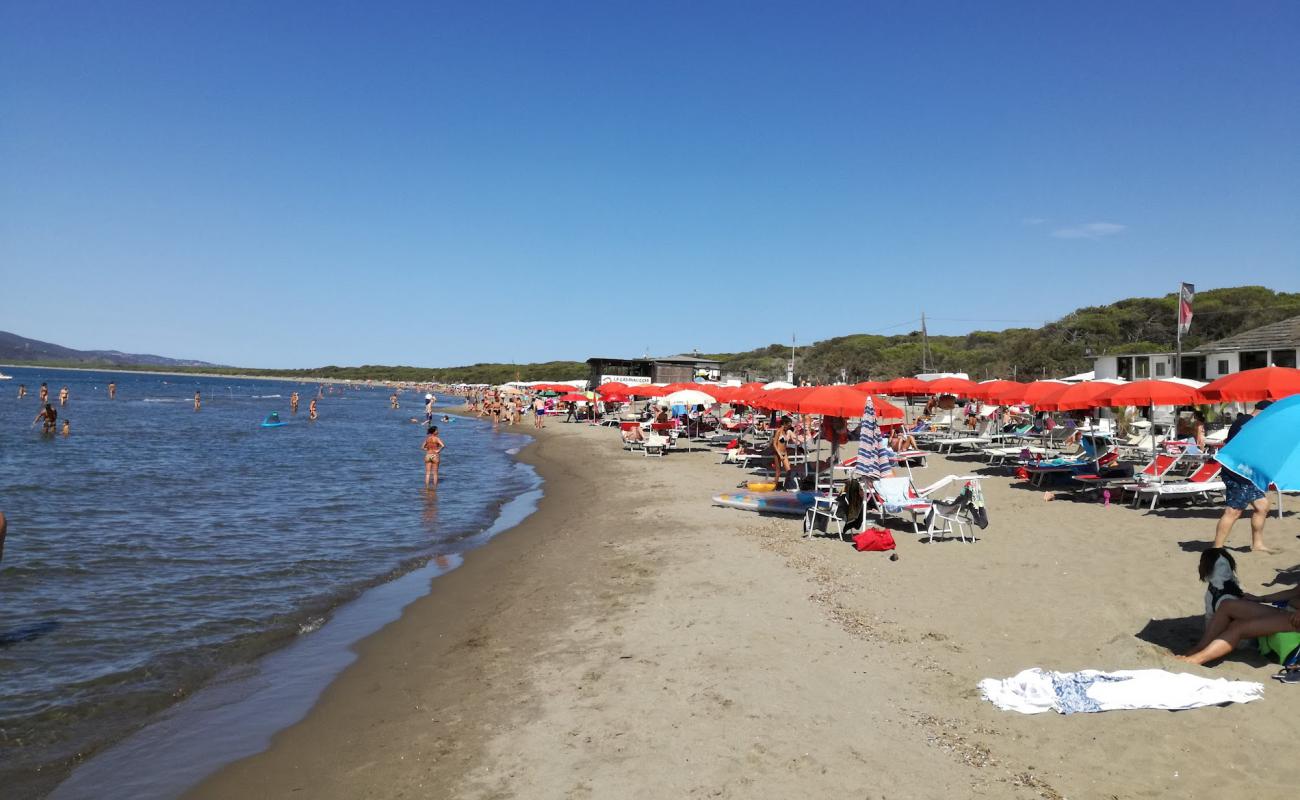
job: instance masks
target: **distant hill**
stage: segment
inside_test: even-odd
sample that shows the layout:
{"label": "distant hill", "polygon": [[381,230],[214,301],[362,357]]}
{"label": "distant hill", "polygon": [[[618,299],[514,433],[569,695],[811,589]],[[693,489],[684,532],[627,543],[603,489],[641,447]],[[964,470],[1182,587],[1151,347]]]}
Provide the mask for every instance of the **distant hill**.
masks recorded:
{"label": "distant hill", "polygon": [[[922,371],[923,360],[929,371],[965,372],[978,379],[999,377],[1029,379],[1078,373],[1091,368],[1090,354],[1170,351],[1174,347],[1176,294],[1159,297],[1127,298],[1102,306],[1081,308],[1039,328],[1014,328],[997,331],[976,331],[960,336],[928,336],[928,350],[919,330],[897,335],[852,334],[798,347],[796,377],[816,382],[829,382],[845,376],[850,382],[912,375]],[[163,368],[184,372],[212,372],[257,376],[447,383],[501,383],[513,380],[573,380],[587,377],[587,367],[583,362],[563,361],[523,364],[485,363],[441,368],[385,365],[328,366],[306,369],[259,369],[222,367],[204,362],[107,351],[80,351],[0,332],[0,363],[31,362],[71,366],[111,366],[123,369]],[[1193,325],[1183,344],[1189,349],[1261,326],[1300,315],[1300,293],[1285,293],[1258,286],[1201,290],[1195,297]],[[711,354],[726,374],[756,378],[784,377],[790,345],[782,343],[744,352]]]}
{"label": "distant hill", "polygon": [[59,363],[71,366],[124,366],[147,367],[212,367],[217,366],[205,361],[177,359],[148,354],[134,354],[111,350],[78,350],[20,336],[12,333],[0,331],[0,363],[34,362]]}
{"label": "distant hill", "polygon": [[[1175,339],[1176,293],[1160,297],[1122,299],[1108,305],[1081,308],[1039,328],[1014,328],[997,331],[976,331],[960,336],[928,336],[927,370],[935,372],[965,372],[975,379],[1016,377],[1022,380],[1073,374],[1091,369],[1090,354],[1173,351]],[[799,347],[796,362],[797,377],[817,382],[836,380],[843,374],[850,382],[913,375],[922,371],[923,338],[919,329],[905,334],[888,336],[857,334],[834,338]],[[1183,343],[1189,349],[1264,325],[1300,315],[1300,293],[1283,293],[1259,285],[1198,291],[1195,298],[1193,324]],[[708,355],[722,362],[724,373],[769,377],[784,376],[791,346],[781,343],[746,352]]]}

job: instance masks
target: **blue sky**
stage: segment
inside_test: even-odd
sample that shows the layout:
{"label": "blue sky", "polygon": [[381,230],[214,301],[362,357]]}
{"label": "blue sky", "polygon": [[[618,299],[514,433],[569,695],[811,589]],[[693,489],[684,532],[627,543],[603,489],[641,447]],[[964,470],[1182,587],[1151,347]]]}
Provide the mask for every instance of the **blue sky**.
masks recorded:
{"label": "blue sky", "polygon": [[34,3],[0,0],[0,329],[75,347],[121,349],[253,366],[389,363],[429,365],[737,349],[858,332],[905,332],[924,310],[935,333],[1043,322],[1079,306],[1173,291],[1183,279],[1205,288],[1249,283],[1300,291],[1300,3],[670,3]]}

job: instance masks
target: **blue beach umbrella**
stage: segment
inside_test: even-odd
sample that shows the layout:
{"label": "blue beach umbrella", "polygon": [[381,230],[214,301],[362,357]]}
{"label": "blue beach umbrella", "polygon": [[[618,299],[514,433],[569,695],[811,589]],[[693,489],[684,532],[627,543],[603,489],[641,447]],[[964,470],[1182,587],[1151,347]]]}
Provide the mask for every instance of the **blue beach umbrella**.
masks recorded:
{"label": "blue beach umbrella", "polygon": [[1300,491],[1300,395],[1295,395],[1275,402],[1242,427],[1236,436],[1217,454],[1217,460],[1225,467],[1249,480],[1261,490],[1266,490],[1271,482],[1284,491]]}
{"label": "blue beach umbrella", "polygon": [[861,421],[859,445],[854,466],[855,475],[860,479],[877,480],[883,477],[893,469],[893,460],[882,438],[876,415],[873,399],[869,395],[866,399]]}

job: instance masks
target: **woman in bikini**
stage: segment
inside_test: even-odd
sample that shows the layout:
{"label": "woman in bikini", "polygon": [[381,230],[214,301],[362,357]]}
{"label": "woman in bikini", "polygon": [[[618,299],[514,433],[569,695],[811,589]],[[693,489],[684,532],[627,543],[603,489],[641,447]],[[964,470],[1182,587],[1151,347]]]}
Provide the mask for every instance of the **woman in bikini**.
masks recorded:
{"label": "woman in bikini", "polygon": [[438,426],[430,426],[427,431],[427,435],[421,448],[425,451],[425,487],[429,489],[432,479],[432,486],[436,487],[438,483],[438,473],[441,452],[446,446],[438,434]]}
{"label": "woman in bikini", "polygon": [[1240,599],[1224,601],[1218,608],[1207,626],[1203,637],[1189,653],[1176,658],[1199,666],[1231,654],[1243,639],[1251,639],[1283,632],[1300,631],[1300,587],[1293,587],[1270,595],[1258,596],[1247,594]]}

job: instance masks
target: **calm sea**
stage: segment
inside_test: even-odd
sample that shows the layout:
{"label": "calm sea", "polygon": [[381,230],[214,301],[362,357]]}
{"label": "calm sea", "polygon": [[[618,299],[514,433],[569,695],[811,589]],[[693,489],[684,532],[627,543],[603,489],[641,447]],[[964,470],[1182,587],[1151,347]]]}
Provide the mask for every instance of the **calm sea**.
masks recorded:
{"label": "calm sea", "polygon": [[[318,391],[317,384],[4,367],[13,380],[0,381],[0,509],[9,519],[9,533],[0,567],[0,781],[5,797],[38,796],[50,789],[70,764],[115,741],[220,673],[314,632],[340,603],[443,554],[457,554],[492,524],[502,503],[538,486],[535,473],[511,457],[528,439],[464,418],[440,424],[448,447],[437,492],[424,491],[422,456],[422,398],[407,391],[397,412],[389,408],[387,389],[325,387],[316,423],[307,421],[307,403]],[[71,399],[59,417],[71,421],[71,435],[48,437],[32,426],[40,382],[47,381],[53,399],[67,385]],[[262,429],[260,421],[275,410],[288,425]],[[297,416],[289,412],[289,394],[296,389],[303,399]],[[202,391],[202,411],[191,408],[195,389]],[[117,400],[107,399],[108,380],[117,382]],[[27,384],[28,398],[16,400],[18,384]]]}

